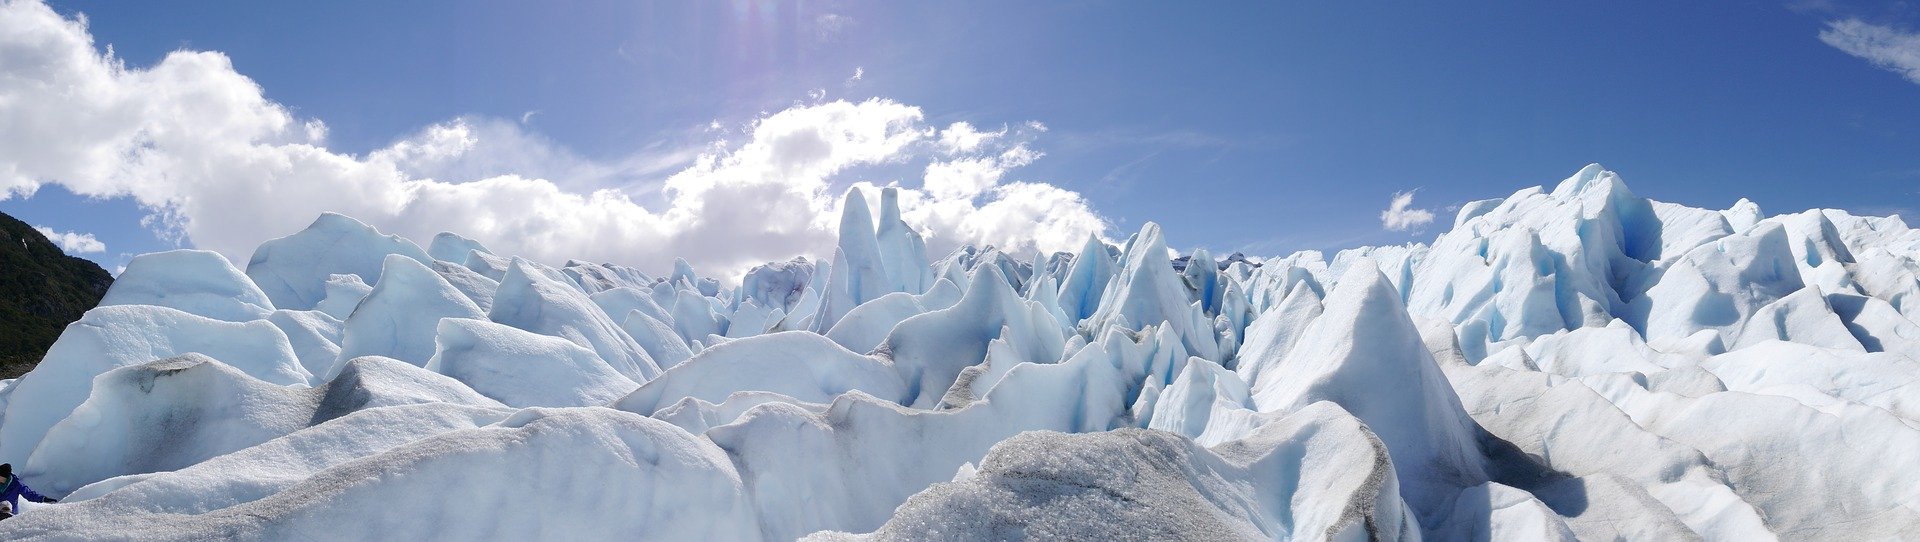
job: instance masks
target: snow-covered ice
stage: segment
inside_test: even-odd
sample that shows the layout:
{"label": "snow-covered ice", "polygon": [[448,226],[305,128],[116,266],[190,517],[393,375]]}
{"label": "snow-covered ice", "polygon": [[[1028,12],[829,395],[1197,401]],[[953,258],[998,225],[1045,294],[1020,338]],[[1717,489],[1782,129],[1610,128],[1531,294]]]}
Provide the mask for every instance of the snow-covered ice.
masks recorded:
{"label": "snow-covered ice", "polygon": [[243,271],[215,252],[181,250],[136,256],[99,306],[69,327],[34,372],[0,385],[0,459],[61,504],[33,504],[0,525],[5,539],[390,539],[897,540],[1070,539],[1444,540],[1893,539],[1920,533],[1920,233],[1900,219],[1817,209],[1770,217],[1749,199],[1707,210],[1642,198],[1616,174],[1593,164],[1556,184],[1462,205],[1450,228],[1428,243],[1221,260],[1168,234],[1152,222],[1119,243],[1093,236],[1075,253],[1017,254],[986,246],[936,255],[901,213],[899,190],[847,191],[834,252],[768,263],[737,277],[704,276],[685,262],[539,262],[496,252],[454,232],[421,245],[334,213],[260,247]]}

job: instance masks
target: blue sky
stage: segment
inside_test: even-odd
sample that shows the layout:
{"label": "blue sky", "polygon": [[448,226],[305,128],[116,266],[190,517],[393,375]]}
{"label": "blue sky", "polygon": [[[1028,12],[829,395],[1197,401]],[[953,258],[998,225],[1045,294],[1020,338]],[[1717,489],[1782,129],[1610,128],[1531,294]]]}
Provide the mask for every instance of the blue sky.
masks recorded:
{"label": "blue sky", "polygon": [[[569,193],[614,188],[651,209],[667,205],[660,184],[721,142],[738,147],[756,119],[810,104],[880,98],[919,109],[921,125],[940,130],[962,120],[986,132],[1009,127],[998,151],[1024,146],[1042,157],[1006,167],[1004,182],[1034,181],[1078,194],[1119,239],[1148,219],[1164,224],[1174,245],[1276,256],[1297,250],[1430,240],[1452,218],[1448,206],[1557,181],[1593,161],[1619,172],[1638,193],[1661,200],[1721,209],[1746,196],[1771,214],[1832,206],[1860,213],[1914,215],[1920,194],[1920,82],[1920,39],[1906,39],[1920,24],[1920,9],[1824,3],[1487,2],[1470,5],[1337,3],[1192,4],[1117,2],[934,2],[483,3],[373,2],[191,4],[54,2],[62,17],[85,13],[95,47],[107,47],[133,71],[153,66],[175,50],[216,51],[296,119],[325,122],[324,149],[363,158],[455,119],[494,125],[543,149],[539,157],[438,169],[439,177],[517,173],[545,178]],[[53,178],[31,196],[0,200],[0,210],[54,230],[92,233],[108,250],[87,255],[112,270],[131,254],[173,247],[164,230],[133,197],[77,197]],[[917,188],[935,154],[852,161],[824,178],[834,193],[855,180]],[[1408,231],[1386,231],[1379,216],[1395,193],[1417,189],[1411,206],[1435,211],[1436,224]],[[1820,37],[1847,20],[1885,35],[1850,52]],[[612,173],[582,174],[575,163],[617,164]],[[217,206],[169,214],[204,223]],[[666,262],[623,261],[650,270]]]}

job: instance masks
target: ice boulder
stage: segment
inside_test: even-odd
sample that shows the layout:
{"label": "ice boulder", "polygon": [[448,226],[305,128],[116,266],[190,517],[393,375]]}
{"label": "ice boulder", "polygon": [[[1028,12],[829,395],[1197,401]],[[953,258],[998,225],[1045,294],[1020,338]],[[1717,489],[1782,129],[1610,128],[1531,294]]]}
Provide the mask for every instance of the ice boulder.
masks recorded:
{"label": "ice boulder", "polygon": [[340,355],[342,360],[369,355],[385,356],[423,366],[434,353],[434,330],[442,318],[482,318],[486,315],[469,298],[426,265],[401,255],[389,255],[379,283],[344,322]]}
{"label": "ice boulder", "polygon": [[486,277],[496,281],[504,279],[506,271],[513,264],[513,259],[478,251],[471,251],[462,265]]}
{"label": "ice boulder", "polygon": [[203,355],[190,354],[118,369],[97,377],[90,395],[73,413],[51,428],[22,470],[44,492],[58,496],[79,487],[111,476],[172,470],[283,435],[308,425],[312,408],[303,408],[303,390],[265,383]]}
{"label": "ice boulder", "polygon": [[995,445],[975,470],[963,468],[953,482],[937,484],[906,501],[886,524],[867,537],[821,532],[808,540],[872,539],[877,540],[1118,539],[1185,540],[1247,539],[1340,540],[1348,539],[1419,540],[1419,525],[1397,496],[1393,466],[1380,442],[1359,422],[1330,404],[1322,403],[1267,424],[1255,435],[1208,449],[1169,433],[1136,429],[1081,435],[1041,432],[1023,433]]}
{"label": "ice boulder", "polygon": [[660,369],[644,350],[584,293],[530,262],[515,259],[501,281],[492,309],[486,316],[488,320],[536,333],[560,337],[592,350],[615,370],[632,380],[640,382],[656,376]]}
{"label": "ice boulder", "polygon": [[342,377],[321,388],[280,386],[262,381],[205,355],[189,354],[114,370],[96,378],[89,398],[49,431],[26,464],[23,474],[32,477],[42,490],[58,494],[113,476],[180,469],[223,454],[240,450],[365,407],[422,402],[450,402],[480,406],[498,406],[454,383],[409,366],[404,369],[388,366],[397,362],[366,357],[344,370]]}
{"label": "ice boulder", "polygon": [[636,269],[610,264],[570,260],[559,270],[574,282],[580,285],[585,292],[596,293],[614,288],[640,287],[654,283],[654,279]]}
{"label": "ice boulder", "polygon": [[[1817,396],[1794,393],[1779,395],[1728,391],[1693,397],[1644,389],[1628,379],[1597,379],[1586,382],[1644,429],[1700,452],[1708,463],[1717,466],[1730,488],[1757,511],[1768,530],[1787,538],[1832,539],[1891,539],[1920,527],[1919,497],[1906,489],[1920,483],[1915,470],[1889,466],[1920,453],[1920,430],[1888,411],[1849,402],[1812,402]],[[1871,479],[1870,483],[1835,482],[1836,477]],[[1734,379],[1749,381],[1759,374]]]}
{"label": "ice boulder", "polygon": [[1715,330],[1724,337],[1733,335],[1759,309],[1804,287],[1784,229],[1775,223],[1764,222],[1741,234],[1722,238],[1689,251],[1664,272],[1644,296],[1634,301],[1636,310],[1644,316],[1643,335],[1653,344],[1687,337],[1701,330]]}
{"label": "ice boulder", "polygon": [[1808,286],[1760,308],[1749,316],[1739,332],[1738,338],[1729,348],[1735,350],[1769,340],[1781,340],[1822,347],[1862,352],[1866,349],[1837,315],[1818,286]]}
{"label": "ice boulder", "polygon": [[1536,370],[1574,378],[1597,374],[1635,372],[1645,375],[1657,374],[1669,368],[1688,363],[1684,357],[1659,352],[1646,345],[1637,332],[1622,320],[1616,320],[1604,327],[1584,327],[1539,337],[1519,350],[1536,365]]}
{"label": "ice boulder", "polygon": [[[710,298],[692,289],[676,288],[674,302],[666,307],[670,309],[672,328],[681,338],[689,343],[701,340],[710,335],[724,335],[729,328],[730,322],[716,312]],[[758,330],[741,335],[744,336],[757,334]]]}
{"label": "ice boulder", "polygon": [[349,316],[361,300],[371,293],[372,287],[362,281],[358,275],[348,274],[334,274],[329,276],[325,284],[325,296],[313,309],[322,312],[342,321]]}
{"label": "ice boulder", "polygon": [[204,250],[174,250],[140,255],[130,260],[101,301],[99,305],[150,305],[170,307],[192,314],[220,320],[239,322],[262,319],[274,310],[274,305],[255,284],[218,253]]}
{"label": "ice boulder", "polygon": [[1205,248],[1196,248],[1190,255],[1184,268],[1180,270],[1180,278],[1188,293],[1188,299],[1192,302],[1198,303],[1206,314],[1211,315],[1218,314],[1223,298],[1224,290],[1217,263]]}
{"label": "ice boulder", "polygon": [[1469,412],[1498,446],[1489,451],[1489,473],[1496,479],[1529,492],[1564,513],[1569,528],[1584,539],[1666,539],[1706,535],[1707,539],[1772,539],[1757,511],[1734,492],[1717,470],[1700,452],[1644,429],[1580,380],[1540,378],[1541,374],[1486,365],[1442,364]]}
{"label": "ice boulder", "polygon": [[395,254],[412,259],[424,265],[434,260],[413,241],[394,235],[384,235],[372,227],[343,215],[324,212],[313,224],[296,234],[268,241],[257,248],[245,272],[273,303],[273,307],[298,310],[312,309],[327,296],[327,280],[334,274],[351,274],[370,284],[378,279],[388,255]]}
{"label": "ice boulder", "polygon": [[898,290],[885,266],[875,228],[867,202],[859,188],[849,188],[842,201],[842,214],[839,226],[839,237],[833,263],[828,272],[828,282],[822,294],[822,303],[813,324],[821,331],[829,329],[843,316],[854,307]]}
{"label": "ice boulder", "polygon": [[657,320],[671,321],[671,314],[652,298],[651,288],[645,289],[630,287],[618,287],[594,293],[589,298],[602,309],[603,313],[611,317],[620,318],[632,311],[638,310]]}
{"label": "ice boulder", "polygon": [[735,290],[736,304],[750,300],[761,307],[780,308],[791,314],[795,314],[816,272],[815,265],[802,256],[785,262],[773,262],[753,267],[742,279],[740,287]]}
{"label": "ice boulder", "polygon": [[692,357],[693,351],[689,343],[681,338],[670,325],[638,309],[629,311],[621,327],[642,349],[664,369],[668,369]]}
{"label": "ice boulder", "polygon": [[278,310],[268,315],[267,320],[286,334],[291,348],[308,373],[321,378],[333,374],[341,359],[339,355],[343,329],[343,322],[321,311],[298,311]]}
{"label": "ice boulder", "polygon": [[881,196],[881,210],[878,220],[876,236],[879,253],[883,261],[883,267],[895,291],[917,294],[925,291],[933,285],[934,278],[930,269],[925,243],[920,234],[912,229],[901,217],[897,187],[884,187]]}
{"label": "ice boulder", "polygon": [[605,405],[632,391],[639,385],[615,371],[593,352],[564,339],[532,333],[483,320],[448,318],[439,321],[435,338],[436,352],[426,364],[426,369],[452,377],[485,395],[516,408],[535,406],[559,407]]}
{"label": "ice boulder", "polygon": [[1156,398],[1147,427],[1179,434],[1205,444],[1225,441],[1221,435],[1230,434],[1237,438],[1259,423],[1251,419],[1255,414],[1251,407],[1249,386],[1232,372],[1212,362],[1199,358],[1189,358],[1172,384],[1167,386]]}
{"label": "ice boulder", "polygon": [[[257,445],[201,462],[180,470],[114,477],[78,489],[63,499],[63,506],[43,509],[38,517],[63,516],[101,527],[138,516],[158,514],[181,515],[201,514],[265,498],[300,483],[322,470],[437,434],[483,426],[502,420],[514,411],[497,406],[483,407],[441,402],[421,402],[359,410]],[[420,371],[410,365],[389,361],[389,365]],[[95,521],[91,518],[116,518],[110,522]]]}
{"label": "ice boulder", "polygon": [[1256,389],[1287,376],[1268,373],[1272,368],[1280,365],[1313,321],[1323,313],[1322,297],[1308,282],[1295,282],[1293,289],[1279,304],[1255,319],[1246,331],[1245,343],[1239,350],[1234,368],[1244,381]]}
{"label": "ice boulder", "polygon": [[332,539],[476,540],[487,539],[660,540],[760,540],[740,479],[721,449],[665,422],[605,408],[556,409],[526,409],[494,425],[441,433],[333,466],[263,498],[199,514],[153,513],[111,514],[113,507],[83,503],[59,506],[0,522],[0,537],[12,539],[54,538],[176,540],[239,539],[273,540]]}
{"label": "ice boulder", "polygon": [[1461,489],[1488,481],[1474,426],[1401,303],[1398,293],[1374,265],[1354,265],[1343,275],[1325,302],[1325,312],[1316,319],[1283,361],[1269,370],[1280,377],[1254,394],[1253,401],[1260,412],[1295,410],[1320,401],[1332,401],[1359,418],[1385,443],[1400,478],[1402,495],[1418,514],[1430,534],[1443,527]]}
{"label": "ice boulder", "polygon": [[1214,335],[1210,319],[1205,316],[1199,305],[1190,303],[1186,287],[1166,259],[1166,246],[1159,224],[1146,223],[1125,252],[1125,261],[1102,295],[1098,310],[1087,318],[1084,329],[1096,333],[1109,327],[1136,329],[1142,326],[1165,324],[1182,338],[1189,352],[1206,359],[1219,361],[1219,346]]}
{"label": "ice boulder", "polygon": [[8,389],[8,408],[0,425],[0,461],[21,464],[54,424],[67,416],[89,396],[94,378],[113,369],[194,352],[216,358],[253,377],[274,385],[307,385],[311,377],[294,354],[285,333],[268,321],[227,322],[190,314],[162,306],[124,305],[94,308],[66,329],[37,367]]}
{"label": "ice boulder", "polygon": [[1064,340],[1060,333],[1060,327],[1040,305],[1020,298],[1004,280],[997,266],[976,267],[969,290],[955,306],[913,316],[898,323],[876,349],[876,355],[890,360],[906,382],[914,406],[927,407],[938,403],[964,370],[985,360],[989,342],[1004,336],[1025,361],[1049,363],[1059,360],[1064,353]]}
{"label": "ice boulder", "polygon": [[498,282],[461,265],[436,260],[432,265],[433,270],[457,290],[463,294],[483,312],[490,310],[498,286]]}
{"label": "ice boulder", "polygon": [[846,392],[856,390],[894,402],[907,401],[906,387],[892,366],[884,360],[853,353],[814,333],[796,331],[776,333],[740,339],[713,346],[668,370],[617,402],[615,408],[647,415],[687,397],[718,403],[737,391],[756,391],[778,393],[803,401],[825,403]]}
{"label": "ice boulder", "polygon": [[[824,335],[844,347],[855,352],[870,352],[881,343],[897,324],[910,317],[928,312],[916,296],[903,292],[894,292],[859,306],[850,311]],[[942,284],[952,284],[943,280]]]}
{"label": "ice boulder", "polygon": [[1903,354],[1912,359],[1920,359],[1920,323],[1905,317],[1894,306],[1880,298],[1842,294],[1828,295],[1829,305],[1843,320],[1848,330],[1868,352],[1891,352]]}

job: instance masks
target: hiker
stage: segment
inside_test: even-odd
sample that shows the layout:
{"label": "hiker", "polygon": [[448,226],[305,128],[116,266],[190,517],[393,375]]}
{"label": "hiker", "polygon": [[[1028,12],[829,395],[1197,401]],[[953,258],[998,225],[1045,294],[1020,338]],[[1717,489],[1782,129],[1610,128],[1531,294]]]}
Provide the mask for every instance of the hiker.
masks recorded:
{"label": "hiker", "polygon": [[22,495],[30,500],[41,503],[53,503],[58,502],[56,499],[39,494],[30,488],[16,476],[12,472],[12,466],[8,463],[0,463],[0,499],[7,507],[9,513],[8,517],[21,511],[17,502]]}

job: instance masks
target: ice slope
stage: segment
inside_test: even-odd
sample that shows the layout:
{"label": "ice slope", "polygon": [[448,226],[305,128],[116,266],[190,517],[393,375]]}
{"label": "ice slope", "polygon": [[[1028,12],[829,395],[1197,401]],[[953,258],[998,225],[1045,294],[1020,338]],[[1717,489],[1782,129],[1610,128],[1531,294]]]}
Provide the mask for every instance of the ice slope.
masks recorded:
{"label": "ice slope", "polygon": [[177,251],[137,257],[104,303],[69,328],[35,372],[0,386],[0,455],[38,488],[67,497],[0,523],[0,538],[43,539],[1014,539],[1018,538],[1588,540],[1890,539],[1920,530],[1920,233],[1900,219],[1817,210],[1770,216],[1746,199],[1720,211],[1654,201],[1629,190],[1620,176],[1594,164],[1557,183],[1467,204],[1431,243],[1219,260],[1199,246],[1173,262],[1160,226],[1149,223],[1118,247],[1093,236],[1076,253],[1012,254],[994,247],[965,247],[937,257],[900,213],[900,190],[882,187],[877,215],[857,189],[846,193],[836,252],[756,266],[735,284],[678,261],[625,265],[571,261],[557,267],[494,252],[454,233],[438,235],[426,248],[336,214],[261,247],[243,274],[213,252]]}
{"label": "ice slope", "polygon": [[254,445],[363,408],[427,402],[480,406],[499,406],[455,382],[388,358],[366,357],[353,360],[327,385],[315,388],[278,386],[255,378],[205,355],[191,353],[139,365],[119,368],[97,377],[91,394],[73,413],[50,429],[22,470],[47,490],[62,493],[106,477],[173,470]]}

